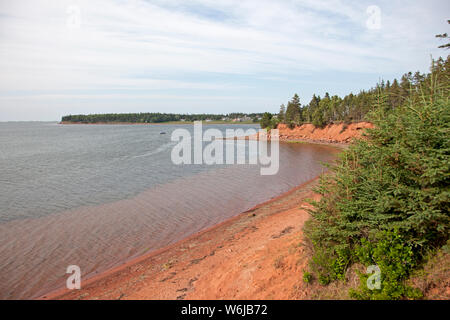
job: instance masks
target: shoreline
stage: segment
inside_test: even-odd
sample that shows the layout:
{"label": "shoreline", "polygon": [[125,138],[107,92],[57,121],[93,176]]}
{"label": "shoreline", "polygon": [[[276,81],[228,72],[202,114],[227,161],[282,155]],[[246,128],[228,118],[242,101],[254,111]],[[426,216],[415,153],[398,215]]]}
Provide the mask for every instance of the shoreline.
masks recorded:
{"label": "shoreline", "polygon": [[[145,271],[151,270],[151,276],[162,277],[166,273],[179,265],[183,265],[189,262],[196,261],[196,252],[189,253],[191,248],[210,250],[209,245],[211,241],[216,242],[218,248],[226,250],[230,243],[222,237],[225,233],[229,238],[235,238],[240,230],[239,225],[247,223],[251,225],[253,220],[258,220],[260,224],[284,212],[297,213],[304,223],[309,216],[305,210],[299,207],[310,206],[304,202],[306,198],[317,197],[311,190],[320,178],[316,177],[291,189],[280,195],[259,204],[252,208],[222,222],[193,234],[188,237],[162,248],[124,262],[120,265],[90,277],[82,281],[82,289],[69,291],[66,287],[54,290],[37,298],[38,300],[71,299],[93,299],[98,295],[100,299],[115,299],[114,293],[121,291],[123,286],[128,286],[132,283],[140,283],[142,288],[150,286],[161,294],[177,294],[178,291],[165,288],[165,281],[155,282],[145,285],[141,279]],[[131,288],[125,293],[120,293],[119,298],[133,298],[138,291]],[[150,295],[138,296],[139,299],[168,299],[179,298],[172,296],[162,297]],[[196,278],[196,282],[200,281],[200,277],[191,275],[196,272],[188,272],[187,277],[191,280]],[[203,260],[215,256],[216,249],[212,255],[206,254],[199,259]],[[272,210],[278,206],[282,206],[286,210]],[[170,277],[173,272],[169,272],[165,277]],[[179,258],[184,252],[183,259]],[[259,214],[264,210],[264,215]],[[199,266],[198,262],[193,266]],[[257,246],[256,242],[252,247]],[[247,226],[253,228],[256,226]]]}
{"label": "shoreline", "polygon": [[[361,138],[364,130],[368,128],[373,128],[373,124],[366,122],[358,122],[349,124],[341,123],[334,123],[326,125],[323,127],[317,127],[310,123],[305,123],[291,128],[285,124],[282,123],[277,125],[278,135],[278,141],[282,143],[305,143],[318,144],[347,148],[351,142],[355,139]],[[259,140],[260,136],[260,132],[248,136],[231,138],[231,139],[254,140]],[[268,131],[265,139],[269,141],[271,140],[271,131]]]}
{"label": "shoreline", "polygon": [[[305,123],[297,126],[291,129],[285,124],[279,124],[277,128],[279,132],[279,141],[283,143],[305,143],[326,145],[346,149],[354,138],[360,138],[364,129],[369,128],[373,128],[373,124],[364,121],[347,124],[342,122],[329,124],[323,127],[317,127],[310,123]],[[175,122],[153,123],[109,122],[105,122],[87,123],[62,121],[57,124],[64,125],[181,125],[185,124],[192,125],[194,122]],[[222,138],[224,140],[259,140],[259,132],[252,135]],[[238,122],[230,122],[212,121],[201,123],[204,125],[217,125],[221,124],[225,125],[252,124],[256,123]],[[267,140],[271,140],[271,135],[268,131]]]}
{"label": "shoreline", "polygon": [[[238,232],[225,232],[243,223],[249,223],[251,228],[259,228],[245,220],[256,211],[266,211],[265,216],[259,219],[262,224],[280,213],[279,211],[270,209],[273,204],[277,203],[286,207],[284,211],[288,215],[295,215],[286,220],[275,221],[271,224],[276,224],[281,221],[290,224],[291,220],[300,219],[298,224],[302,226],[309,216],[306,210],[298,208],[310,206],[305,202],[305,198],[314,198],[319,196],[311,191],[312,186],[318,182],[319,176],[315,178],[297,186],[280,195],[261,203],[250,209],[210,227],[195,233],[170,245],[123,262],[115,267],[90,276],[82,280],[82,289],[72,291],[62,288],[48,292],[36,299],[115,299],[119,298],[158,299],[190,298],[195,299],[233,299],[237,296],[223,295],[211,297],[216,293],[210,292],[202,296],[194,293],[187,297],[182,295],[176,295],[177,292],[191,292],[193,281],[200,283],[202,278],[193,271],[186,272],[186,262],[209,260],[217,258],[216,251],[222,248],[227,248],[231,250],[229,241],[223,238],[223,234],[228,234],[230,239],[235,238]],[[307,135],[298,135],[284,127],[282,131],[283,138],[279,141],[284,144],[295,143],[317,144],[326,145],[342,150],[348,148],[350,139],[343,140],[317,139],[312,139]],[[181,272],[185,278],[189,278],[190,286],[172,289],[165,282]],[[216,242],[217,246],[199,258],[194,258],[198,255],[189,252],[190,247],[207,248],[210,241]],[[122,287],[126,287],[139,282],[140,289],[129,289],[117,296],[115,293],[123,291]],[[267,243],[268,231],[266,236],[256,241],[251,241],[253,247],[258,247],[258,242]],[[239,256],[231,260],[227,259],[215,263],[221,265],[224,261],[236,263],[229,268],[234,268],[239,260]],[[349,135],[344,129],[335,126],[330,129]],[[231,139],[259,139],[255,136],[235,137]],[[161,278],[158,283],[154,280],[149,282],[143,281],[150,276],[154,278]],[[169,271],[182,265],[181,271],[173,273]],[[154,288],[145,294],[137,294],[146,288]],[[285,229],[289,231],[296,228],[290,225],[279,232],[283,233]],[[241,299],[254,297],[252,295],[237,297]],[[287,299],[289,296],[277,296],[277,299]],[[301,228],[296,230],[296,234],[302,235]],[[200,272],[208,272],[214,265]],[[298,194],[297,198],[291,199],[293,194]],[[302,286],[301,280],[296,286]],[[351,137],[358,136],[352,132]],[[261,295],[261,299],[267,297]],[[207,241],[201,240],[206,237]],[[224,270],[225,275],[229,272]],[[145,274],[150,271],[150,275]],[[241,288],[240,292],[245,291]]]}
{"label": "shoreline", "polygon": [[[348,148],[350,144],[349,142],[333,142],[321,140],[317,140],[304,138],[301,139],[297,138],[295,139],[287,139],[279,140],[279,143],[286,144],[294,144],[299,143],[303,144],[322,145],[330,146],[339,149],[344,149],[344,150]],[[250,136],[242,136],[227,138],[223,138],[223,140],[259,140],[259,137],[255,136],[256,135],[252,135]]]}
{"label": "shoreline", "polygon": [[[78,122],[60,121],[56,124],[63,125],[192,125],[195,123],[192,121],[174,121],[153,123],[135,122],[94,122],[90,123]],[[230,125],[236,125],[241,124],[246,125],[253,124],[258,125],[260,124],[248,121],[239,122],[215,121],[211,121],[207,122],[202,120],[202,125],[217,125],[221,124]]]}

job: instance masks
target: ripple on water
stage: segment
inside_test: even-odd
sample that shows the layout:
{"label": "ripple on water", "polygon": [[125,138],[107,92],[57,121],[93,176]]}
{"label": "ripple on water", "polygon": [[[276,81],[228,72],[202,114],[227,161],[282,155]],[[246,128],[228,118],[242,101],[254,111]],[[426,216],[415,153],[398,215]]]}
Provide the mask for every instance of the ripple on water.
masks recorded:
{"label": "ripple on water", "polygon": [[[2,206],[0,229],[0,299],[36,297],[65,284],[67,266],[73,264],[80,265],[84,278],[147,252],[158,249],[235,215],[317,176],[323,169],[319,162],[333,160],[336,150],[325,146],[301,145],[282,145],[280,151],[280,170],[276,176],[260,176],[258,166],[244,165],[207,167],[195,166],[173,167],[168,159],[173,144],[167,134],[160,137],[159,130],[172,131],[170,127],[162,129],[149,127],[134,126],[48,126],[50,132],[37,125],[24,131],[27,137],[23,146],[18,142],[17,151],[11,153],[10,159],[0,159],[1,180],[0,195]],[[13,150],[4,134],[10,132],[0,125],[0,143]],[[29,140],[41,144],[43,139],[54,146],[41,150],[30,145]],[[156,141],[148,141],[149,135]],[[20,172],[13,174],[18,167]],[[35,130],[35,135],[28,133]]]}

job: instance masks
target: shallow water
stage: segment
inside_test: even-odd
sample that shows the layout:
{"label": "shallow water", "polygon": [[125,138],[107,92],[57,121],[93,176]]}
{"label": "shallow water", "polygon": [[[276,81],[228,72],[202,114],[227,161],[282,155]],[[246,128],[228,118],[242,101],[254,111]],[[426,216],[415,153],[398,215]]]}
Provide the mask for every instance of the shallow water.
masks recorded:
{"label": "shallow water", "polygon": [[[0,123],[0,299],[33,298],[65,285],[67,265],[79,265],[84,278],[117,265],[129,259],[160,248],[240,213],[315,177],[325,169],[319,162],[328,162],[335,158],[337,150],[327,146],[302,144],[280,144],[280,170],[275,176],[261,176],[259,165],[173,165],[170,159],[171,149],[177,143],[170,141],[171,133],[175,128],[185,128],[192,131],[192,125],[59,125],[55,123]],[[259,128],[254,125],[204,125],[204,129],[214,127],[223,131],[228,128]],[[161,136],[160,131],[168,132]]]}

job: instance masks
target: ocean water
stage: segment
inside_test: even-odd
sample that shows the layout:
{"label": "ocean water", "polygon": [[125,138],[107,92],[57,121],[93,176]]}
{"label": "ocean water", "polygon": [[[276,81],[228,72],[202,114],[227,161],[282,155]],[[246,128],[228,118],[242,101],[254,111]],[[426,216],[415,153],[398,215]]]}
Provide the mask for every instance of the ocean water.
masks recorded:
{"label": "ocean water", "polygon": [[[280,144],[280,170],[275,176],[261,176],[259,165],[173,165],[170,156],[175,143],[170,140],[173,129],[182,128],[193,131],[192,125],[64,125],[41,122],[0,123],[0,299],[22,299],[34,298],[65,285],[67,265],[79,265],[82,272],[82,279],[120,264],[127,260],[158,249],[236,215],[315,177],[325,170],[321,163],[335,159],[337,149],[328,146],[301,144]],[[257,125],[204,125],[203,129],[216,128],[223,132],[227,129],[259,129]],[[249,142],[225,141],[233,144]]]}

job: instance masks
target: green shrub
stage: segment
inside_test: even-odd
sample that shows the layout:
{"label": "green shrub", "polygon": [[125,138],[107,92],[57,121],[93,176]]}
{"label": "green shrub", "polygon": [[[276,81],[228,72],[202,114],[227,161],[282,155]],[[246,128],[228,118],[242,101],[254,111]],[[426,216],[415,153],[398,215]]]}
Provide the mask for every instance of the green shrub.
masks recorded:
{"label": "green shrub", "polygon": [[380,289],[369,289],[367,285],[367,280],[370,274],[360,274],[360,286],[358,290],[352,290],[349,296],[362,299],[384,299],[417,298],[421,296],[420,293],[406,285],[405,282],[413,269],[417,264],[417,258],[411,246],[406,244],[401,235],[396,231],[385,231],[378,234],[372,242],[362,237],[360,246],[356,244],[354,254],[356,259],[365,265],[376,265],[380,268],[381,274],[381,285]]}
{"label": "green shrub", "polygon": [[307,283],[311,283],[312,279],[313,279],[313,275],[309,272],[307,271],[303,273],[303,282]]}
{"label": "green shrub", "polygon": [[[311,262],[312,270],[318,274],[319,282],[324,284],[339,279],[343,279],[348,266],[357,261],[367,265],[378,264],[382,272],[383,285],[380,292],[367,292],[353,293],[353,297],[366,298],[398,299],[404,297],[419,297],[415,291],[403,285],[411,270],[419,265],[425,252],[431,248],[439,247],[447,241],[449,232],[450,176],[450,106],[447,86],[443,86],[431,76],[429,86],[413,95],[408,103],[393,110],[388,110],[380,106],[369,116],[376,127],[367,131],[365,137],[355,143],[342,153],[337,164],[331,168],[333,173],[322,177],[316,190],[323,196],[319,202],[313,202],[315,208],[311,211],[312,219],[305,224],[305,233],[313,244],[315,253]],[[363,275],[360,280],[365,283]]]}
{"label": "green shrub", "polygon": [[270,129],[272,123],[272,119],[273,117],[271,113],[267,112],[265,112],[262,117],[260,123],[261,128],[265,129],[266,128]]}

